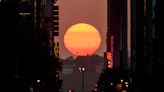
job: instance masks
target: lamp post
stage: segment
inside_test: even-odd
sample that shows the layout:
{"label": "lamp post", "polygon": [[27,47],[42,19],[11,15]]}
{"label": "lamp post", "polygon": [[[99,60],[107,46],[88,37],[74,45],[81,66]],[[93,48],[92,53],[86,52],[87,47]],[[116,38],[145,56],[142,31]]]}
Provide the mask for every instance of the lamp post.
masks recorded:
{"label": "lamp post", "polygon": [[79,67],[79,71],[82,72],[82,92],[84,92],[84,76],[85,68],[83,67]]}

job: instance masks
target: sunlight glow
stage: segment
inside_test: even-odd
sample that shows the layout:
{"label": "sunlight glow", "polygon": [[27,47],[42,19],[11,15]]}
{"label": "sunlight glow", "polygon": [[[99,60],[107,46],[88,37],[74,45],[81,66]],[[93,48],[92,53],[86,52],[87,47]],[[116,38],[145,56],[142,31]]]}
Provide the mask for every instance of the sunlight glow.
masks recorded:
{"label": "sunlight glow", "polygon": [[64,36],[64,41],[65,47],[66,47],[68,51],[77,56],[83,56],[90,55],[96,52],[96,51],[99,47],[101,42],[101,38],[98,30],[93,26],[89,24],[83,23],[79,23],[77,24],[76,24],[70,27],[66,32]]}

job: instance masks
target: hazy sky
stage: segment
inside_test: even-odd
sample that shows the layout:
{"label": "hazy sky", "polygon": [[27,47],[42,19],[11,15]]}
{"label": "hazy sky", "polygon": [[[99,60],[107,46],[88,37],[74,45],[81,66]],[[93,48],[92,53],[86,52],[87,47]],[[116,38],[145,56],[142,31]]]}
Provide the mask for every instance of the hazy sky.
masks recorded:
{"label": "hazy sky", "polygon": [[105,51],[106,47],[105,40],[106,36],[107,24],[107,5],[106,1],[108,0],[58,0],[57,2],[59,6],[59,10],[60,22],[59,21],[60,29],[60,34],[59,38],[60,42],[60,58],[66,58],[70,56],[74,56],[65,48],[63,40],[64,36],[64,35],[66,31],[70,26],[80,22],[86,23],[90,24],[94,26],[99,30],[101,37],[102,41],[100,47],[95,54],[99,54],[99,55],[103,56],[103,52]]}

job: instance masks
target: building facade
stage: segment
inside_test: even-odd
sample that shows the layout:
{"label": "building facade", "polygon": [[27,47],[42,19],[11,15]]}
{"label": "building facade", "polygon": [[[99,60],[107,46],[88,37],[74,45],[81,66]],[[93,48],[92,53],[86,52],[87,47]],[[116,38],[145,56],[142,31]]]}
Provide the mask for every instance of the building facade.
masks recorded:
{"label": "building facade", "polygon": [[[66,92],[70,89],[76,92],[82,92],[82,89],[85,92],[91,92],[97,82],[102,71],[105,67],[103,66],[105,66],[104,62],[104,58],[100,56],[96,55],[93,55],[89,56],[80,56],[76,58],[73,58],[71,57],[64,60],[62,60],[63,64],[62,66],[62,70],[61,77],[63,81],[62,90],[62,92]],[[79,67],[81,67],[85,68],[84,75],[83,77],[82,72],[80,72]],[[83,86],[85,88],[82,88],[82,84]]]}
{"label": "building facade", "polygon": [[[2,81],[0,85],[7,91],[13,91],[22,92],[27,91],[27,92],[31,91],[32,92],[36,91],[47,92],[52,92],[52,90],[56,92],[60,89],[60,86],[59,74],[55,73],[60,69],[60,64],[59,64],[55,66],[59,66],[59,68],[54,70],[54,74],[53,75],[51,71],[55,68],[53,67],[59,59],[55,59],[50,57],[50,47],[49,49],[50,44],[50,40],[49,38],[53,39],[51,43],[55,42],[54,41],[54,36],[50,37],[47,30],[47,25],[44,25],[47,20],[47,15],[44,13],[47,11],[45,6],[46,6],[47,1],[52,4],[52,1],[48,0],[1,0],[0,3],[2,12],[1,23],[4,23],[3,24],[0,28],[4,32],[1,34],[6,34],[5,38],[2,43],[3,49],[7,50],[3,52],[2,61],[0,64],[1,68],[0,67],[0,71],[2,74],[1,79]],[[54,52],[54,47],[52,47],[51,52]],[[58,85],[51,86],[54,84],[51,81]],[[52,19],[51,17],[50,20]]]}
{"label": "building facade", "polygon": [[[131,51],[130,53],[131,49],[130,41],[131,43],[130,37],[131,35],[130,30],[131,32],[130,26],[131,28],[130,17],[131,15],[129,14],[130,10],[130,4],[129,0],[108,0],[108,23],[107,40],[107,52],[112,52],[113,68],[120,68],[120,67],[124,69],[130,69],[130,67],[131,59],[130,61],[131,55],[130,57]],[[111,41],[112,40],[114,41]]]}
{"label": "building facade", "polygon": [[[156,31],[155,22],[155,17],[156,15],[155,10],[156,4],[155,6],[156,0],[132,0],[132,47],[133,51],[131,52],[132,54],[132,68],[134,72],[134,83],[136,88],[141,89],[145,91],[150,91],[155,89],[154,80],[154,66],[155,68],[154,59],[155,56],[154,52],[155,50],[153,49],[155,44],[154,43],[155,39],[154,41]],[[150,89],[151,86],[154,89]]]}

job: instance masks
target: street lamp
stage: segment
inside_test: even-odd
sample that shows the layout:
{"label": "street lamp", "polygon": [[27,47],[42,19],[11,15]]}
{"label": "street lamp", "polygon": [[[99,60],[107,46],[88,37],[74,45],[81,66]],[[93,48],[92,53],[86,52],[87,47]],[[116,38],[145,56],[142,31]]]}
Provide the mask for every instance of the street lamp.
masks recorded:
{"label": "street lamp", "polygon": [[110,83],[111,86],[113,86],[113,83]]}
{"label": "street lamp", "polygon": [[83,67],[79,67],[79,71],[82,72],[82,92],[84,92],[84,76],[85,68]]}
{"label": "street lamp", "polygon": [[124,80],[123,79],[119,80],[121,81],[122,84]]}
{"label": "street lamp", "polygon": [[37,83],[40,83],[41,81],[42,80],[37,80]]}

